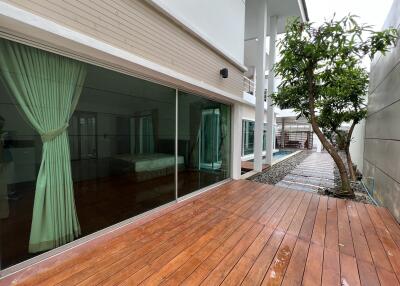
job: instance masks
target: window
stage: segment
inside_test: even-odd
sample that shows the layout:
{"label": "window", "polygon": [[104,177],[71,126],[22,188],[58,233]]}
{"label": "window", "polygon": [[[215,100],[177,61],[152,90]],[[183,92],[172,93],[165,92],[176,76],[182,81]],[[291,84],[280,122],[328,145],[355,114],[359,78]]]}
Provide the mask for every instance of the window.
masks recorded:
{"label": "window", "polygon": [[242,155],[246,155],[253,154],[254,152],[254,132],[255,122],[253,121],[247,120],[243,120],[242,123]]}
{"label": "window", "polygon": [[[254,138],[255,122],[250,120],[242,120],[242,156],[250,155],[254,154]],[[262,145],[263,149],[261,150],[265,151],[266,149],[266,131],[267,125],[268,124],[264,123],[263,136],[263,141]]]}

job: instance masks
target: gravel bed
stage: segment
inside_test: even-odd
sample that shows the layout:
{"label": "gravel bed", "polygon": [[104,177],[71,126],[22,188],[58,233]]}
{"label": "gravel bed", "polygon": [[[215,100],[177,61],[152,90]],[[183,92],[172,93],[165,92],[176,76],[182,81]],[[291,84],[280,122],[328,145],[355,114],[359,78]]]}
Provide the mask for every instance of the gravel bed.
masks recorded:
{"label": "gravel bed", "polygon": [[282,179],[294,169],[295,169],[297,165],[301,163],[305,158],[309,156],[310,152],[308,151],[302,151],[297,154],[274,165],[265,171],[248,178],[249,180],[261,183],[270,184],[275,184],[282,180]]}

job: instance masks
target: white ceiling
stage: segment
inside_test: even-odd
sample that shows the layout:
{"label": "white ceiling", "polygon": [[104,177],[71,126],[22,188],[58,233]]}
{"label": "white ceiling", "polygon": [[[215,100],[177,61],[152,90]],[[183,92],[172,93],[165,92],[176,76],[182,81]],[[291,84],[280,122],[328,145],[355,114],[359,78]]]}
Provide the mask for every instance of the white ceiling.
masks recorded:
{"label": "white ceiling", "polygon": [[[289,17],[298,17],[302,18],[302,13],[301,0],[267,0],[267,11],[268,17],[273,16],[279,16],[281,19],[278,25],[278,33],[283,33],[285,29],[285,23]],[[246,0],[245,25],[245,40],[255,38],[257,37],[257,12],[261,3],[266,0]],[[269,35],[268,25],[267,27],[267,35]]]}
{"label": "white ceiling", "polygon": [[[304,14],[302,6],[302,0],[246,0],[245,25],[245,49],[244,62],[247,67],[255,66],[256,58],[257,40],[256,42],[257,34],[257,14],[261,1],[267,1],[267,9],[268,17],[273,16],[279,16],[278,27],[278,34],[285,32],[285,26],[288,19],[292,17],[299,17],[304,20]],[[269,35],[268,24],[267,26],[267,36]],[[267,48],[269,46],[267,37]]]}

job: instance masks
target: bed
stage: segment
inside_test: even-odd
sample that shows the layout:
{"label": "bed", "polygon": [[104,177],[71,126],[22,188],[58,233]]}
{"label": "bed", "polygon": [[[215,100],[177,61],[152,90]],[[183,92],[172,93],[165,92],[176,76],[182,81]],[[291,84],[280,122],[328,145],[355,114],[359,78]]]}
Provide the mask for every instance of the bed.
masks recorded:
{"label": "bed", "polygon": [[[115,155],[114,158],[129,164],[129,169],[136,181],[141,181],[148,180],[153,178],[165,176],[171,174],[175,173],[175,156],[170,154],[158,153],[153,153],[149,154],[123,154]],[[179,167],[184,165],[184,156],[178,156],[177,161]]]}

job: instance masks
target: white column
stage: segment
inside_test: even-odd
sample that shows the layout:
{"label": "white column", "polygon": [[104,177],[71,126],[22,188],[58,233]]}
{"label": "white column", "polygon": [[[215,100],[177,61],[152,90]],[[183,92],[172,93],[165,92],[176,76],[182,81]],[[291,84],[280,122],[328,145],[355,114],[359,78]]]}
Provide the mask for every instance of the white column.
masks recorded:
{"label": "white column", "polygon": [[275,91],[275,74],[273,70],[273,67],[275,63],[275,53],[276,41],[278,16],[271,16],[269,20],[269,34],[270,38],[269,45],[268,68],[269,69],[268,78],[268,82],[267,113],[267,131],[266,135],[267,139],[266,148],[266,164],[271,165],[272,161],[273,151],[273,140],[274,142],[273,133],[273,128],[274,110],[271,99],[270,95]]}
{"label": "white column", "polygon": [[241,159],[242,137],[242,109],[240,104],[236,103],[233,107],[231,128],[232,148],[231,152],[232,154],[232,158],[231,162],[232,166],[232,179],[239,179],[241,175]]}
{"label": "white column", "polygon": [[281,134],[281,147],[284,148],[285,148],[284,142],[285,140],[284,141],[285,135],[285,118],[282,118]]}
{"label": "white column", "polygon": [[276,114],[274,113],[273,129],[272,145],[272,149],[275,150],[276,148],[276,131],[277,125]]}
{"label": "white column", "polygon": [[259,6],[257,10],[257,52],[256,59],[257,57],[256,68],[256,105],[255,120],[254,143],[254,171],[262,171],[262,139],[263,135],[264,115],[264,101],[265,79],[266,43],[267,19],[267,0],[259,0]]}

